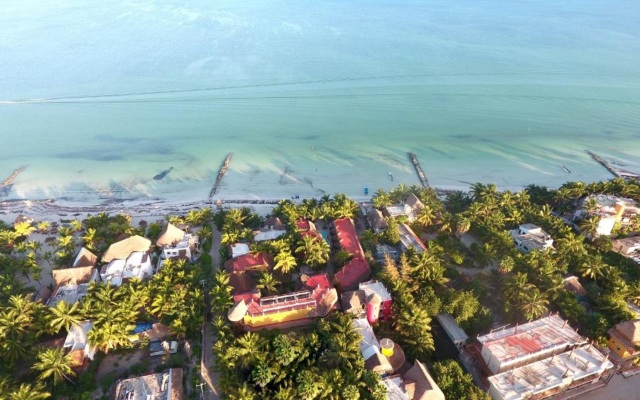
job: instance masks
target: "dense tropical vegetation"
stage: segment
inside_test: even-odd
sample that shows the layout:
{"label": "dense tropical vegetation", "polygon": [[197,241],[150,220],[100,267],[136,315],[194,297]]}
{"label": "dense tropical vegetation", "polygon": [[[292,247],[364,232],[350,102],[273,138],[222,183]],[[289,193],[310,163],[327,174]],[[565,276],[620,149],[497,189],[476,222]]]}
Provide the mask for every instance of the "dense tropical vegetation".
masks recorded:
{"label": "dense tropical vegetation", "polygon": [[[204,305],[201,280],[211,274],[211,259],[206,254],[196,263],[168,260],[149,282],[131,280],[118,287],[105,283],[92,283],[83,301],[72,304],[60,301],[50,308],[35,299],[29,280],[40,280],[39,262],[51,262],[57,266],[67,267],[74,259],[80,245],[90,248],[99,255],[124,235],[145,234],[145,228],[132,228],[130,216],[101,213],[81,221],[73,220],[57,229],[58,236],[52,244],[54,251],[45,252],[41,243],[29,240],[29,235],[36,231],[46,233],[55,228],[45,220],[39,223],[19,222],[12,228],[0,224],[0,372],[0,397],[12,399],[65,398],[88,398],[95,387],[93,368],[79,374],[71,368],[71,359],[62,348],[39,345],[52,339],[63,338],[72,327],[91,319],[93,326],[88,339],[102,354],[135,347],[130,338],[135,324],[144,321],[161,322],[168,326],[171,334],[179,338],[198,338],[204,317]],[[192,211],[180,220],[194,224],[210,225],[213,215],[210,209]],[[211,229],[207,226],[200,230],[205,241],[204,248],[210,248]]]}
{"label": "dense tropical vegetation", "polygon": [[[301,220],[315,222],[319,230],[326,230],[334,218],[361,218],[359,204],[343,195],[294,202],[283,199],[271,213],[282,220],[288,232],[275,240],[254,243],[253,232],[261,228],[265,219],[246,208],[213,212],[209,209],[193,210],[185,216],[167,217],[173,223],[199,226],[205,252],[198,262],[170,261],[148,282],[130,281],[118,287],[93,283],[82,302],[48,307],[34,300],[32,284],[41,279],[41,266],[69,267],[81,245],[100,255],[114,242],[134,233],[157,239],[163,226],[157,223],[133,228],[129,216],[100,213],[83,220],[69,220],[60,227],[48,246],[31,239],[34,232],[52,232],[54,228],[48,221],[0,224],[0,393],[8,399],[82,398],[94,390],[93,371],[76,373],[64,351],[39,345],[46,340],[64,337],[68,330],[88,319],[94,323],[89,337],[103,355],[137,346],[128,339],[135,323],[148,321],[165,323],[176,338],[198,338],[205,315],[205,296],[209,299],[216,338],[214,349],[222,389],[230,399],[275,398],[385,398],[378,376],[366,370],[358,346],[360,340],[347,315],[337,312],[304,328],[289,332],[243,332],[228,324],[226,314],[233,303],[229,275],[218,267],[214,272],[210,255],[213,221],[221,232],[221,261],[228,259],[227,245],[245,241],[254,253],[263,252],[274,260],[275,270],[255,275],[255,283],[264,295],[285,293],[295,288],[294,278],[304,269],[334,273],[351,257],[315,235],[302,235],[295,223]],[[361,231],[361,241],[376,278],[383,281],[394,297],[393,317],[374,326],[378,335],[391,338],[404,349],[408,359],[426,361],[447,398],[481,399],[485,397],[455,360],[437,360],[431,322],[440,311],[450,313],[472,338],[496,325],[525,322],[557,311],[588,337],[602,342],[613,324],[632,318],[627,301],[640,305],[640,271],[634,262],[612,251],[610,238],[595,235],[596,220],[588,213],[597,207],[590,194],[615,194],[640,201],[640,185],[616,179],[588,184],[570,181],[554,191],[534,184],[519,192],[499,191],[494,184],[474,184],[469,193],[451,192],[443,196],[432,189],[401,185],[390,191],[378,190],[371,201],[376,208],[402,203],[413,193],[424,204],[411,223],[405,217],[388,218],[385,232]],[[541,226],[554,240],[554,249],[520,253],[508,232],[524,222]],[[376,262],[376,245],[398,246],[400,223],[407,223],[426,243],[427,250],[420,253],[410,250],[394,259],[387,255],[382,262]],[[583,299],[565,289],[563,277],[577,275],[588,293]],[[640,217],[614,228],[614,236],[623,237],[640,229]],[[586,211],[576,221],[568,217],[578,207]]]}

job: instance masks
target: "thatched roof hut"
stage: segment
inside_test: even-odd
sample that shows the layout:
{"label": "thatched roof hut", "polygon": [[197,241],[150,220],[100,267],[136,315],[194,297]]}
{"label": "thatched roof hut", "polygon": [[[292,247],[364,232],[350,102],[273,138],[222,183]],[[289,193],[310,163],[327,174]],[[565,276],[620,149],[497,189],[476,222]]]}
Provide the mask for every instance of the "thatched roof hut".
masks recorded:
{"label": "thatched roof hut", "polygon": [[169,222],[165,227],[163,231],[158,238],[155,244],[160,247],[169,246],[173,246],[183,240],[185,232]]}
{"label": "thatched roof hut", "polygon": [[248,310],[247,304],[242,299],[241,301],[237,303],[229,310],[228,315],[228,319],[232,322],[238,322],[242,320],[245,316]]}
{"label": "thatched roof hut", "polygon": [[135,235],[115,243],[111,245],[102,257],[102,261],[107,263],[115,259],[125,259],[134,252],[144,252],[148,251],[151,245],[151,241],[149,239],[136,235]]}

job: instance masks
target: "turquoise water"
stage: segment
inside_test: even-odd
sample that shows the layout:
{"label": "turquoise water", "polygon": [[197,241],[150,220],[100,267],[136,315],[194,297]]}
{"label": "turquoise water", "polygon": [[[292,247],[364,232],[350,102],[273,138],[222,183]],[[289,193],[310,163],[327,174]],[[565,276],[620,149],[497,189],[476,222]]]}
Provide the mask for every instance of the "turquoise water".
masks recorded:
{"label": "turquoise water", "polygon": [[[9,175],[18,165],[30,165],[16,180],[9,198],[56,198],[93,199],[95,194],[119,197],[206,198],[221,162],[229,151],[235,154],[220,191],[221,196],[260,197],[335,193],[362,194],[362,189],[418,183],[405,152],[416,152],[432,185],[465,189],[469,182],[494,182],[505,188],[517,188],[533,183],[556,186],[569,179],[591,181],[610,177],[583,152],[589,149],[631,170],[640,171],[640,2],[620,1],[511,2],[497,1],[295,1],[114,1],[88,6],[82,1],[49,2],[9,0],[0,5],[0,175]],[[171,172],[159,182],[152,177],[172,166]],[[562,170],[563,163],[573,172],[569,175]]]}

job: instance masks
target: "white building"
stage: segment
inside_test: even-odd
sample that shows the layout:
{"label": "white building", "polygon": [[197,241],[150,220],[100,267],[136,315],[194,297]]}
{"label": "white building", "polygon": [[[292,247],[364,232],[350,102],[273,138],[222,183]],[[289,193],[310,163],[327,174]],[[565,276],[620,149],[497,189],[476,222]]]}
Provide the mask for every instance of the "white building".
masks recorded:
{"label": "white building", "polygon": [[483,336],[479,336],[478,340],[482,345],[481,355],[488,368],[494,375],[506,371],[564,352],[570,349],[587,343],[587,340],[574,331],[569,324],[557,315],[552,315],[547,317],[514,327],[495,331]]}
{"label": "white building", "polygon": [[[640,213],[640,208],[637,208],[635,200],[609,195],[593,195],[583,199],[582,208],[576,211],[575,216],[578,218],[583,218],[588,215],[597,217],[599,224],[595,234],[599,235],[610,235],[616,223],[620,223],[623,227],[631,222],[631,218]],[[597,204],[595,210],[585,210],[584,205],[591,199],[595,199]]]}
{"label": "white building", "polygon": [[66,302],[69,306],[79,301],[86,296],[90,283],[97,281],[99,277],[98,271],[91,266],[81,267],[61,269],[52,271],[55,286],[53,291],[46,304],[51,307],[55,307],[60,302]]}
{"label": "white building", "polygon": [[468,339],[468,336],[463,329],[459,326],[455,320],[450,314],[445,313],[441,313],[435,316],[438,321],[445,331],[447,335],[454,344],[459,350],[463,350],[465,344]]}
{"label": "white building", "polygon": [[352,319],[352,322],[356,330],[362,337],[360,348],[366,366],[371,366],[373,371],[382,374],[393,372],[393,368],[386,357],[381,352],[380,345],[371,326],[366,318]]}
{"label": "white building", "polygon": [[162,249],[162,258],[167,259],[178,257],[186,257],[190,260],[193,260],[194,254],[198,244],[198,236],[193,234],[187,233],[170,223],[168,223],[157,240],[156,245]]}
{"label": "white building", "polygon": [[402,250],[406,251],[410,249],[414,249],[416,253],[421,253],[427,250],[426,246],[424,244],[407,224],[399,224],[398,227],[400,238]]}
{"label": "white building", "polygon": [[388,217],[395,218],[401,216],[406,216],[408,221],[412,222],[415,218],[413,209],[407,204],[400,205],[392,206],[387,206],[383,208],[383,214]]}
{"label": "white building", "polygon": [[513,370],[489,377],[489,393],[493,400],[523,400],[532,398],[543,399],[553,395],[561,391],[597,381],[605,371],[613,368],[613,364],[594,347],[589,345],[574,349]]}
{"label": "white building", "polygon": [[634,237],[629,237],[621,239],[617,239],[612,241],[613,248],[618,252],[626,256],[634,255],[632,254],[636,253],[640,253],[640,236],[632,236]]}
{"label": "white building", "polygon": [[67,349],[71,355],[72,359],[82,360],[86,358],[93,360],[96,350],[97,349],[88,342],[88,334],[93,326],[91,321],[85,321],[77,325],[73,325],[70,329],[63,345],[63,348]]}
{"label": "white building", "polygon": [[151,245],[151,240],[139,236],[133,236],[112,244],[102,257],[102,261],[108,263],[101,268],[100,273],[102,280],[116,286],[122,285],[123,279],[129,279],[136,278],[142,280],[150,278],[153,274],[153,269],[149,250]]}
{"label": "white building", "polygon": [[510,231],[510,233],[520,251],[527,253],[534,250],[544,250],[552,247],[553,243],[553,240],[549,234],[536,225],[528,223],[520,225],[518,229]]}

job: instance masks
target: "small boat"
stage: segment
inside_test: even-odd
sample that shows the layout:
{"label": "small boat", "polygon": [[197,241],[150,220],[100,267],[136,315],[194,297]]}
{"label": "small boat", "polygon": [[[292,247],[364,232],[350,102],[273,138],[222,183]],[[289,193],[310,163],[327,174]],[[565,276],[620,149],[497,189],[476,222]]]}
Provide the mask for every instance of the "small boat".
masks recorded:
{"label": "small boat", "polygon": [[393,175],[390,171],[388,175],[390,181],[393,181],[394,180]]}
{"label": "small boat", "polygon": [[567,166],[563,164],[562,167],[563,170],[567,173],[571,173],[571,171],[566,167]]}
{"label": "small boat", "polygon": [[368,186],[364,186],[364,195],[368,195],[369,193],[369,191]]}

